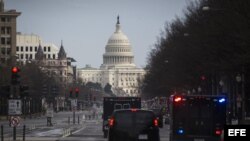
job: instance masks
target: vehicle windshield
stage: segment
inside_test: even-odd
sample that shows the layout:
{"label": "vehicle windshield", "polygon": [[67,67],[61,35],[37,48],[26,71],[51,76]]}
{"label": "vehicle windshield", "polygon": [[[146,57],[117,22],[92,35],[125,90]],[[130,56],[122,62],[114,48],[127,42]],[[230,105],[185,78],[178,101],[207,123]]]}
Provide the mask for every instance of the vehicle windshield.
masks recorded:
{"label": "vehicle windshield", "polygon": [[139,131],[143,128],[147,126],[152,126],[154,117],[154,114],[150,112],[140,111],[133,112],[129,111],[125,111],[127,112],[117,112],[115,116],[115,120],[116,126],[114,127],[120,130],[139,130]]}

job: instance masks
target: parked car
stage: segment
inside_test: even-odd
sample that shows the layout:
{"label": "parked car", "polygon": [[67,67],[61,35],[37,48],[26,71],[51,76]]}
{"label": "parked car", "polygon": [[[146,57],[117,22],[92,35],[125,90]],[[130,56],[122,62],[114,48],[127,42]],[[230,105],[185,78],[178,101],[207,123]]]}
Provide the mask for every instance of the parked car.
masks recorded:
{"label": "parked car", "polygon": [[109,126],[108,141],[136,141],[140,140],[153,141],[159,141],[160,139],[159,133],[158,120],[154,113],[153,112],[149,110],[135,109],[129,109],[125,110],[115,110],[109,120]]}

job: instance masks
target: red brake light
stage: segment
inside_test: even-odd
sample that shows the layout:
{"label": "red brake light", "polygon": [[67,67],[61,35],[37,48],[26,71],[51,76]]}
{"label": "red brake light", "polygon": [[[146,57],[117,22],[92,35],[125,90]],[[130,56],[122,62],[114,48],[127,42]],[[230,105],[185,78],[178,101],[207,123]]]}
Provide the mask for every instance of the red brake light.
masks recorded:
{"label": "red brake light", "polygon": [[216,129],[215,134],[217,135],[221,135],[222,134],[222,130]]}
{"label": "red brake light", "polygon": [[182,97],[178,96],[177,96],[175,97],[174,98],[174,102],[178,102],[182,101]]}
{"label": "red brake light", "polygon": [[114,124],[114,118],[110,118],[109,121],[109,125],[111,128]]}
{"label": "red brake light", "polygon": [[136,109],[131,109],[132,112],[136,112],[138,110]]}
{"label": "red brake light", "polygon": [[154,119],[154,126],[158,126],[158,119]]}

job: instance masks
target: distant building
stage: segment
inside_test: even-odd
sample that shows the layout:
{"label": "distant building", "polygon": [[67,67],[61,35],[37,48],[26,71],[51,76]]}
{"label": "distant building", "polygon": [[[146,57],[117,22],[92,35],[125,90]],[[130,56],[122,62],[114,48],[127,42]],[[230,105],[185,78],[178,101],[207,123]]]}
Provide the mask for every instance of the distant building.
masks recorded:
{"label": "distant building", "polygon": [[61,44],[60,48],[55,45],[55,44],[51,43],[47,43],[43,42],[40,36],[33,34],[25,34],[17,33],[16,37],[17,43],[16,50],[17,62],[21,64],[25,64],[31,62],[38,62],[39,66],[50,76],[56,77],[64,88],[68,83],[72,83],[75,79],[76,73],[74,72],[75,66],[72,66],[71,62],[75,62],[76,61],[72,58],[68,57],[67,56],[62,43]]}
{"label": "distant building", "polygon": [[117,95],[126,96],[137,96],[141,94],[140,87],[142,81],[144,80],[145,70],[141,68],[137,68],[134,62],[134,57],[131,45],[126,35],[122,32],[119,17],[117,17],[116,29],[109,39],[107,44],[105,48],[105,52],[103,55],[103,64],[101,64],[100,69],[93,68],[89,65],[85,65],[87,67],[78,69],[77,72],[78,77],[85,83],[90,82],[100,83],[104,88],[107,83],[111,85],[113,93]]}
{"label": "distant building", "polygon": [[16,36],[17,43],[16,48],[17,61],[22,64],[24,64],[28,61],[35,60],[35,54],[37,53],[39,45],[41,45],[42,51],[43,49],[44,57],[47,59],[57,59],[58,57],[59,47],[52,43],[44,43],[40,37],[40,36],[33,34],[21,34],[19,31]]}
{"label": "distant building", "polygon": [[15,10],[5,10],[4,7],[4,1],[2,0],[0,0],[0,40],[0,64],[13,64],[15,63],[16,47],[16,18],[22,13]]}

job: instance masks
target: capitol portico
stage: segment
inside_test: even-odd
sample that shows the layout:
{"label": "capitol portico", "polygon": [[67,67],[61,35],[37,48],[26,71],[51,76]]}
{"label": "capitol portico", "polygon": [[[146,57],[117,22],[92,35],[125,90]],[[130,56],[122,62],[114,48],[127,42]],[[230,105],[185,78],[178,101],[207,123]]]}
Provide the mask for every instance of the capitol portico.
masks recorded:
{"label": "capitol portico", "polygon": [[140,86],[144,78],[145,70],[141,68],[137,68],[134,62],[134,57],[131,45],[129,40],[127,36],[122,32],[120,23],[119,16],[117,18],[116,29],[109,39],[105,47],[105,52],[103,55],[103,62],[99,69],[93,68],[89,65],[84,68],[77,69],[78,77],[85,83],[89,82],[100,83],[104,88],[107,83],[111,85],[113,93],[120,96],[138,96],[140,93]]}

